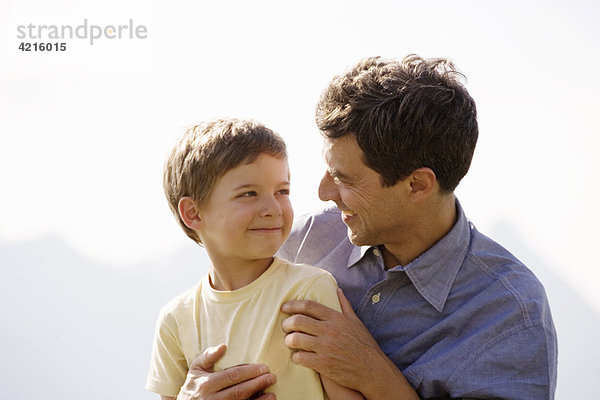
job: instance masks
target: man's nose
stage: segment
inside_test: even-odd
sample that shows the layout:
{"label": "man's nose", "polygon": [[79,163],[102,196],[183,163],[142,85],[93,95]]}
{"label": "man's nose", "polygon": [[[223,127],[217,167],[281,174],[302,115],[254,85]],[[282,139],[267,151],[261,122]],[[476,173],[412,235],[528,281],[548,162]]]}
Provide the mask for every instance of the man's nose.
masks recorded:
{"label": "man's nose", "polygon": [[326,171],[324,175],[321,180],[318,191],[319,198],[323,201],[327,201],[331,200],[334,201],[339,200],[339,195],[338,188],[330,174]]}

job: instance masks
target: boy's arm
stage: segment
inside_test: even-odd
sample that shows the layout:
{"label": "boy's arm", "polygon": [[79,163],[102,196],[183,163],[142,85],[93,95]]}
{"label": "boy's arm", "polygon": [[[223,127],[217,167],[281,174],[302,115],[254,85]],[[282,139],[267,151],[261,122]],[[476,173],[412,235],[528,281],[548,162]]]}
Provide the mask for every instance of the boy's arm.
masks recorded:
{"label": "boy's arm", "polygon": [[[321,377],[322,384],[330,400],[363,400],[365,399],[362,394],[352,389],[342,386],[327,378]],[[165,398],[160,400],[166,400]]]}
{"label": "boy's arm", "polygon": [[161,396],[161,400],[175,400],[175,398],[174,397],[170,397],[162,395]]}

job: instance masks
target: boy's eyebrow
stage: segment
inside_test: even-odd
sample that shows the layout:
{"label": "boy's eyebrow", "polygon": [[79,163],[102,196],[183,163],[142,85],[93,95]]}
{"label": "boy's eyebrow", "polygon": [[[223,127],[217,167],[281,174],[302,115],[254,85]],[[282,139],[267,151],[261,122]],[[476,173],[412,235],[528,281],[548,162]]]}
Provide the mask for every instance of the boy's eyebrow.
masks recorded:
{"label": "boy's eyebrow", "polygon": [[[233,190],[238,190],[252,188],[258,186],[257,184],[253,184],[247,183],[249,184],[243,184],[234,188]],[[291,181],[287,180],[279,183],[278,185],[289,185]]]}

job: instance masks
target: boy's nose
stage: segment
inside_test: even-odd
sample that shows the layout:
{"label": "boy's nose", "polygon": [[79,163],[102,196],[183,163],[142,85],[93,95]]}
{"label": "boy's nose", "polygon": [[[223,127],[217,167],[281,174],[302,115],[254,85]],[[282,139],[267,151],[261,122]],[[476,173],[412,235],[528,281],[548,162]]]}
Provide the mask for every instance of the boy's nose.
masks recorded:
{"label": "boy's nose", "polygon": [[277,200],[274,196],[270,196],[265,199],[265,203],[264,203],[262,215],[266,217],[279,216],[283,214],[281,206]]}
{"label": "boy's nose", "polygon": [[324,201],[328,201],[330,200],[335,201],[340,199],[338,189],[336,185],[328,171],[326,171],[319,184],[318,193],[320,200]]}

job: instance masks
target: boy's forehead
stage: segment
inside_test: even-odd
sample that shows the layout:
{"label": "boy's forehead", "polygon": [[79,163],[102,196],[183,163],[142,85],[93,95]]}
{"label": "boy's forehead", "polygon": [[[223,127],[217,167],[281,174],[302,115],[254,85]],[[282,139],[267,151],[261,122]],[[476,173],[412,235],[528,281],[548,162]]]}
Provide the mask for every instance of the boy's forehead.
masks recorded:
{"label": "boy's forehead", "polygon": [[240,178],[244,177],[254,179],[268,176],[271,177],[276,177],[280,175],[289,181],[290,173],[287,157],[283,157],[269,154],[270,153],[262,153],[252,159],[248,159],[244,162],[231,169],[222,175],[220,179],[227,177],[234,178]]}

